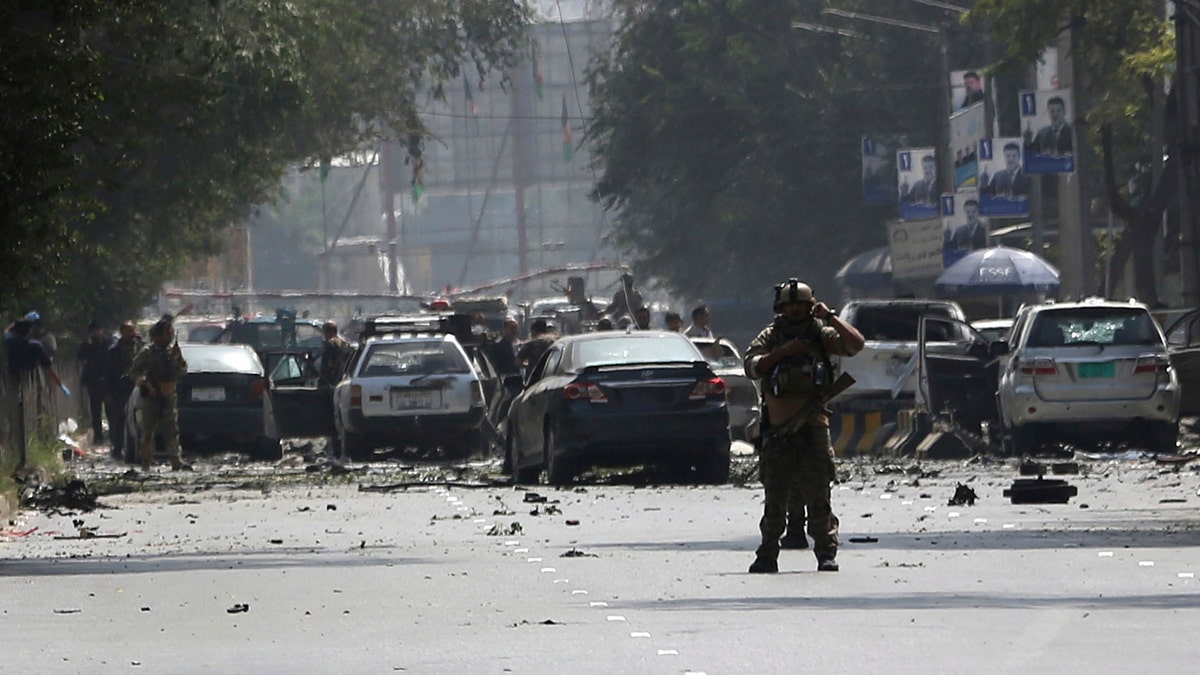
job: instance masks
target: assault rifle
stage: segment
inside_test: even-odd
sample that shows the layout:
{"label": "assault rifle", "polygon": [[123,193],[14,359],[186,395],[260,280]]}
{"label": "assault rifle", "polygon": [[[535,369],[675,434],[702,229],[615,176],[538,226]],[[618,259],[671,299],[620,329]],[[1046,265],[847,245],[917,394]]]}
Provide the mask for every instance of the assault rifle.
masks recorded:
{"label": "assault rifle", "polygon": [[790,436],[799,431],[808,421],[811,416],[824,408],[827,403],[835,397],[846,390],[856,382],[855,378],[846,372],[842,372],[834,381],[830,387],[822,396],[814,398],[799,411],[786,421],[772,428],[767,433],[773,436],[778,435],[782,437]]}

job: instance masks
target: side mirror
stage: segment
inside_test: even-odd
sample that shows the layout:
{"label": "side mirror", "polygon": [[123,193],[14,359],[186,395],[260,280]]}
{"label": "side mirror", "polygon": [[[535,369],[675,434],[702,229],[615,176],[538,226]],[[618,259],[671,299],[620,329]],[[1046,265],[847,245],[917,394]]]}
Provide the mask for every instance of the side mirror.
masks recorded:
{"label": "side mirror", "polygon": [[1010,350],[1007,340],[997,340],[989,344],[989,352],[990,356],[995,357],[1002,356],[1008,354]]}

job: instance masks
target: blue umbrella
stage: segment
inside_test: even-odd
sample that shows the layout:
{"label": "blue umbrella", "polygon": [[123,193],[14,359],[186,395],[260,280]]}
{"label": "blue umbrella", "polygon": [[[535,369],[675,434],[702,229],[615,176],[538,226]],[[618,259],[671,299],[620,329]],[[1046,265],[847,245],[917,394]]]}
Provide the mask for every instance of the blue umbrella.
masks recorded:
{"label": "blue umbrella", "polygon": [[890,247],[885,246],[861,253],[849,259],[835,274],[835,282],[842,287],[870,287],[887,286],[892,283],[892,264]]}
{"label": "blue umbrella", "polygon": [[1056,293],[1059,287],[1059,271],[1040,257],[1028,251],[1000,246],[972,251],[946,269],[935,282],[935,290],[950,295],[997,295],[1021,293]]}

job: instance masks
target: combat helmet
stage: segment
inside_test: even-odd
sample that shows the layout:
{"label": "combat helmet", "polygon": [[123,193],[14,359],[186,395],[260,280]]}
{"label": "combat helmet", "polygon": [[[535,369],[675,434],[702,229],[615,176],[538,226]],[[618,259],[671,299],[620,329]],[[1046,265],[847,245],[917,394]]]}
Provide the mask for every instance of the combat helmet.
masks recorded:
{"label": "combat helmet", "polygon": [[775,286],[775,297],[773,307],[774,312],[781,313],[785,305],[794,302],[814,302],[814,295],[811,287],[795,278],[790,279]]}

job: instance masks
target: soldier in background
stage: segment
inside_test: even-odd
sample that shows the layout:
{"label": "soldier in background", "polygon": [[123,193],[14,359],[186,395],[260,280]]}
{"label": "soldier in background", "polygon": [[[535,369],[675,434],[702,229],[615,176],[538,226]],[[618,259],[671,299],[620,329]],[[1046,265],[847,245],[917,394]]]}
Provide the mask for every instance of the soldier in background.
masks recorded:
{"label": "soldier in background", "polygon": [[128,374],[134,359],[144,346],[133,321],[127,320],[120,325],[118,340],[109,347],[107,363],[106,381],[109,385],[111,403],[115,412],[110,418],[110,437],[113,457],[118,460],[122,460],[125,440],[126,407],[135,386]]}
{"label": "soldier in background", "polygon": [[318,387],[331,389],[341,378],[346,363],[352,354],[353,350],[349,344],[340,336],[337,322],[330,320],[324,323],[322,328],[324,339],[320,358],[319,379]]}
{"label": "soldier in background", "polygon": [[155,453],[155,433],[161,431],[173,471],[189,471],[193,468],[183,461],[179,442],[177,385],[180,378],[187,373],[187,366],[175,337],[173,318],[169,315],[165,315],[150,328],[151,344],[143,348],[135,357],[129,371],[129,376],[140,390],[143,405],[142,414],[143,426],[138,450],[140,463],[143,470],[149,470],[153,462]]}

